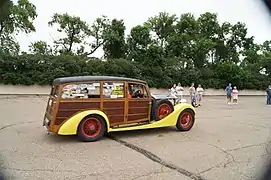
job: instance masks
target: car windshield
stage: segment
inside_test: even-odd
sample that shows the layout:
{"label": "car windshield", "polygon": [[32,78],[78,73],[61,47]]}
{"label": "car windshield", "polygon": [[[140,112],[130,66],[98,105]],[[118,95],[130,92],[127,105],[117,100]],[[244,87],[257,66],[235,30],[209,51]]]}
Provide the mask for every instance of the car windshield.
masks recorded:
{"label": "car windshield", "polygon": [[58,85],[54,85],[51,90],[51,96],[52,96],[57,98],[58,96],[58,92],[59,86]]}

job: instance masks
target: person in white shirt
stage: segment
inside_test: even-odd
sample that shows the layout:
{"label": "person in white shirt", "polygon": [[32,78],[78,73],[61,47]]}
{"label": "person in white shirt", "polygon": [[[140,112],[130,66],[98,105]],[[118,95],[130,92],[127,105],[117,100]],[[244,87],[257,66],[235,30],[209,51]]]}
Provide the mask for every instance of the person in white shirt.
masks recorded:
{"label": "person in white shirt", "polygon": [[181,85],[181,83],[178,83],[178,86],[176,88],[176,93],[178,98],[177,102],[180,103],[182,98],[183,98],[183,93],[184,89]]}
{"label": "person in white shirt", "polygon": [[238,104],[238,91],[236,86],[234,86],[234,88],[232,92],[233,100],[233,104],[236,104],[234,105]]}
{"label": "person in white shirt", "polygon": [[171,89],[170,88],[170,93],[175,96],[176,94],[176,85],[175,83]]}
{"label": "person in white shirt", "polygon": [[199,84],[196,90],[197,94],[198,105],[201,106],[202,97],[204,90],[201,86],[201,84]]}

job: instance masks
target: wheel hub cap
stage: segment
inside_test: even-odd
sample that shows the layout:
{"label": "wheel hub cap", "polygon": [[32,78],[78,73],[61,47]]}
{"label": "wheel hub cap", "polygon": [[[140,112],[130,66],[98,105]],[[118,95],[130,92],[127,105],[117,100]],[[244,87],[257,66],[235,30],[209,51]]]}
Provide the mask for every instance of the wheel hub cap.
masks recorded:
{"label": "wheel hub cap", "polygon": [[163,113],[164,115],[168,113],[168,110],[164,110]]}
{"label": "wheel hub cap", "polygon": [[188,115],[185,120],[185,124],[186,123],[190,121],[190,117]]}
{"label": "wheel hub cap", "polygon": [[190,122],[190,117],[191,116],[187,115],[183,117],[181,121],[181,123],[185,125],[186,124]]}
{"label": "wheel hub cap", "polygon": [[165,117],[171,113],[171,111],[170,106],[166,104],[162,104],[158,109],[158,117],[161,119]]}
{"label": "wheel hub cap", "polygon": [[90,128],[91,131],[95,130],[95,126],[93,125],[91,125]]}
{"label": "wheel hub cap", "polygon": [[97,128],[96,127],[94,123],[90,123],[87,125],[87,129],[91,130],[89,131],[93,131]]}

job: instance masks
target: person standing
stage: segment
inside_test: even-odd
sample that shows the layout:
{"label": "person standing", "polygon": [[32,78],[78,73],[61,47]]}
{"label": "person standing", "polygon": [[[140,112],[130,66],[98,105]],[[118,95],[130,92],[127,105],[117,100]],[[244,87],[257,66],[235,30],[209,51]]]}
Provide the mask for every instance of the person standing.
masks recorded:
{"label": "person standing", "polygon": [[175,99],[173,100],[175,105],[176,101],[176,84],[175,84],[170,88],[172,89],[169,89],[171,96],[175,97],[173,98]]}
{"label": "person standing", "polygon": [[227,100],[229,106],[231,104],[232,94],[232,88],[231,83],[229,83],[225,90],[227,95]]}
{"label": "person standing", "polygon": [[181,85],[181,83],[178,83],[177,87],[176,88],[176,93],[178,98],[177,102],[180,103],[182,98],[183,98],[183,93],[184,89]]}
{"label": "person standing", "polygon": [[232,92],[233,100],[233,104],[236,104],[234,105],[238,104],[238,91],[236,86],[234,86],[234,88]]}
{"label": "person standing", "polygon": [[176,94],[176,84],[174,84],[170,90],[170,93],[175,96]]}
{"label": "person standing", "polygon": [[201,84],[199,84],[196,90],[198,98],[197,96],[198,104],[198,106],[201,106],[202,97],[204,90],[201,86]]}
{"label": "person standing", "polygon": [[196,96],[193,96],[191,101],[191,105],[196,108],[198,107],[197,100],[196,101]]}
{"label": "person standing", "polygon": [[266,89],[267,97],[267,105],[271,105],[271,85],[268,85],[270,86]]}
{"label": "person standing", "polygon": [[194,96],[195,98],[195,93],[196,91],[195,90],[194,83],[192,83],[189,89],[190,99],[191,97],[191,101],[192,103]]}

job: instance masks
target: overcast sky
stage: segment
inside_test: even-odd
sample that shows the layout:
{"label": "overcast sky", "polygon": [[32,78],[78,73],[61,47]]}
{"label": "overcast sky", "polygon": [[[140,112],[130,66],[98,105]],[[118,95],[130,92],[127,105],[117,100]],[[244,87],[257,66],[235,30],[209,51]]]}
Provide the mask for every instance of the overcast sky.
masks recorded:
{"label": "overcast sky", "polygon": [[[37,31],[28,35],[20,34],[17,38],[23,51],[27,51],[30,43],[38,40],[42,40],[52,44],[53,39],[56,39],[59,35],[54,28],[48,27],[47,23],[55,12],[60,13],[68,13],[72,15],[80,16],[84,20],[90,24],[98,17],[102,15],[106,15],[110,18],[124,19],[127,30],[127,34],[133,26],[144,23],[150,16],[157,15],[160,11],[165,11],[169,13],[179,15],[183,13],[191,12],[197,16],[207,11],[215,13],[218,13],[219,21],[227,21],[233,23],[240,21],[247,24],[249,35],[255,36],[257,42],[262,42],[268,39],[271,39],[271,17],[268,16],[265,7],[260,2],[260,0],[179,0],[103,0],[30,0],[37,8],[38,16],[34,23]],[[102,51],[100,50],[94,55],[99,57],[102,55]]]}

